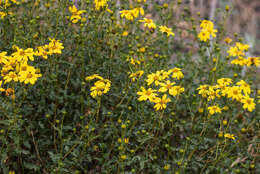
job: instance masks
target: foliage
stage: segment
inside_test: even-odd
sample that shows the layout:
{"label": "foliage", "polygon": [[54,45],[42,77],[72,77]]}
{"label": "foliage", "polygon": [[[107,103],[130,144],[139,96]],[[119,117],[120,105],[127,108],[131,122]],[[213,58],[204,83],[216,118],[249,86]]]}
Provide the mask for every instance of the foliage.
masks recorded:
{"label": "foliage", "polygon": [[[217,10],[219,18],[214,21],[203,19],[199,16],[192,16],[188,7],[180,0],[163,3],[153,0],[122,0],[117,2],[112,0],[80,0],[76,1],[58,0],[6,0],[0,2],[0,29],[1,99],[0,110],[0,173],[33,173],[123,173],[127,174],[146,173],[260,173],[259,152],[259,133],[260,108],[258,103],[260,92],[256,70],[259,64],[259,57],[250,56],[250,48],[237,33],[227,34],[224,28],[226,20],[231,13],[231,4],[224,9]],[[183,11],[182,15],[174,15],[174,10]]]}

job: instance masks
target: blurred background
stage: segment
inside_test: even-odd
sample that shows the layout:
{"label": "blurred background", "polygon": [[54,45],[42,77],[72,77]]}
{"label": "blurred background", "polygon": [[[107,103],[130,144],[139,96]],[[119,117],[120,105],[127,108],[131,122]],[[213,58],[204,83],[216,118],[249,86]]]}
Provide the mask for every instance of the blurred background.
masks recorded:
{"label": "blurred background", "polygon": [[[232,38],[233,34],[237,33],[244,38],[246,43],[250,45],[251,49],[251,53],[257,56],[260,54],[260,0],[178,0],[158,0],[159,4],[168,3],[166,4],[176,3],[175,1],[181,2],[181,6],[189,7],[190,11],[194,17],[197,16],[197,13],[200,12],[200,19],[207,19],[220,21],[223,20],[220,15],[217,15],[219,11],[225,10],[227,5],[230,7],[230,12],[231,16],[227,20],[224,26],[226,30],[228,35]],[[182,13],[182,10],[175,9],[174,13]]]}

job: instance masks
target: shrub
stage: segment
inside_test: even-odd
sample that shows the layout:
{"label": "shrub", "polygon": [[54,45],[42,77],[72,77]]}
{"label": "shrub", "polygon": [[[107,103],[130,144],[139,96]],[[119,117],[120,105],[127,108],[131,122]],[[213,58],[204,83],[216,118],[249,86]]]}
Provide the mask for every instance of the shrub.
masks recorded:
{"label": "shrub", "polygon": [[37,1],[17,0],[0,1],[1,10],[0,14],[1,18],[0,29],[1,33],[0,48],[1,79],[0,130],[1,161],[0,168],[1,173],[78,173],[176,173],[259,173],[259,125],[260,113],[258,99],[260,94],[258,73],[259,57],[250,55],[250,46],[236,33],[228,34],[225,29],[225,22],[232,10],[228,7],[218,10],[216,20],[208,20],[198,16],[192,16],[190,9],[180,0],[162,4],[156,1],[137,0],[116,2],[111,0],[80,0],[76,1],[54,0]]}

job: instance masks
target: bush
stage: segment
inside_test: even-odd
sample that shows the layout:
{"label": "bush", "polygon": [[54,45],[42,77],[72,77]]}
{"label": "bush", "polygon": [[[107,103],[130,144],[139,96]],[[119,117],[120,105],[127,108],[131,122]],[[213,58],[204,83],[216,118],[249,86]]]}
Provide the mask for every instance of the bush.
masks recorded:
{"label": "bush", "polygon": [[218,10],[216,21],[202,19],[199,14],[192,16],[189,8],[180,0],[167,3],[160,3],[156,1],[136,0],[130,1],[94,0],[67,1],[63,0],[30,1],[20,0],[0,1],[1,9],[1,18],[0,29],[1,33],[0,48],[1,79],[0,130],[1,161],[0,168],[1,173],[33,173],[126,173],[176,173],[259,173],[259,129],[260,109],[258,99],[260,94],[258,73],[259,57],[250,56],[250,48],[237,33],[227,34],[225,30],[226,20],[232,11],[229,6]]}

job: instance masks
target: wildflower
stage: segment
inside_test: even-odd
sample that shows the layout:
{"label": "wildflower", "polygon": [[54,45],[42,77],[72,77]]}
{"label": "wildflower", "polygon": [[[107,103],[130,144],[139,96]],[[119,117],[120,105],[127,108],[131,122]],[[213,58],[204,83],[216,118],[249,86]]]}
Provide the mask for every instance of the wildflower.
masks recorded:
{"label": "wildflower", "polygon": [[260,57],[249,57],[246,59],[246,63],[244,63],[248,66],[255,65],[255,66],[259,66],[260,61],[259,58]]}
{"label": "wildflower", "polygon": [[249,110],[247,111],[252,112],[255,108],[256,103],[255,105],[254,100],[254,99],[247,96],[245,98],[244,96],[241,100],[241,103],[243,103],[243,108]]}
{"label": "wildflower", "polygon": [[172,32],[172,29],[167,27],[168,26],[161,26],[159,27],[161,32],[164,33],[168,34],[167,35],[167,37],[176,35]]}
{"label": "wildflower", "polygon": [[124,160],[128,157],[125,155],[121,155],[120,159],[121,158],[123,160]]}
{"label": "wildflower", "polygon": [[105,79],[104,78],[97,74],[92,74],[94,75],[88,76],[84,79],[87,81],[90,81],[96,78],[101,80]]}
{"label": "wildflower", "polygon": [[129,143],[129,138],[124,138],[124,143],[127,144]]}
{"label": "wildflower", "polygon": [[149,74],[147,80],[146,78],[147,85],[150,85],[154,82],[157,87],[162,79],[161,73],[158,71],[155,73]]}
{"label": "wildflower", "polygon": [[216,37],[216,34],[214,34],[218,31],[215,29],[214,30],[214,26],[213,22],[207,20],[203,20],[200,25],[200,28],[202,28],[201,32],[198,35],[198,37],[200,40],[205,42],[210,39],[210,36],[215,37]]}
{"label": "wildflower", "polygon": [[208,91],[209,86],[207,85],[201,85],[196,89],[200,91],[197,93],[203,96],[201,97],[205,97],[203,98],[207,97]]}
{"label": "wildflower", "polygon": [[172,78],[177,78],[179,80],[183,78],[184,77],[183,73],[182,73],[180,68],[174,68],[169,70],[172,74]]}
{"label": "wildflower", "polygon": [[137,73],[131,73],[129,77],[131,78],[133,82],[138,79],[143,75],[144,71],[140,70],[140,71],[135,72]]}
{"label": "wildflower", "polygon": [[208,20],[202,20],[200,26],[201,28],[205,29],[209,28],[213,28],[214,26],[213,22],[212,22]]}
{"label": "wildflower", "polygon": [[159,92],[165,92],[169,91],[173,89],[173,85],[175,85],[175,82],[171,82],[168,80],[167,79],[166,83],[160,83],[158,84],[162,87],[159,89]]}
{"label": "wildflower", "polygon": [[230,109],[229,108],[228,106],[224,106],[223,109],[224,110],[226,111]]}
{"label": "wildflower", "polygon": [[0,18],[3,19],[7,14],[8,13],[2,12],[0,12]]}
{"label": "wildflower", "polygon": [[252,92],[251,91],[250,85],[243,80],[240,80],[240,81],[236,83],[236,84],[240,86],[240,89],[245,93],[243,94],[248,95]]}
{"label": "wildflower", "polygon": [[128,33],[129,32],[125,31],[122,33],[122,37],[123,35],[124,37],[128,35]]}
{"label": "wildflower", "polygon": [[24,50],[19,48],[19,47],[16,46],[15,48],[18,50],[12,54],[13,57],[19,61],[25,62],[25,61],[27,62],[29,58],[31,61],[34,61],[34,53],[32,48],[28,48]]}
{"label": "wildflower", "polygon": [[239,42],[236,42],[236,46],[239,50],[243,51],[247,51],[249,47],[249,45],[247,44],[243,44]]}
{"label": "wildflower", "polygon": [[164,166],[164,170],[169,170],[170,166],[169,164],[168,164]]}
{"label": "wildflower", "polygon": [[94,0],[95,5],[95,9],[98,11],[102,8],[107,7],[107,1],[109,0]]}
{"label": "wildflower", "polygon": [[230,47],[228,51],[227,51],[230,57],[231,56],[235,56],[233,57],[238,56],[244,56],[244,54],[242,50],[241,50],[237,47]]}
{"label": "wildflower", "polygon": [[39,77],[43,76],[40,74],[36,74],[36,70],[33,68],[29,69],[29,67],[27,71],[20,71],[19,74],[19,80],[20,82],[24,82],[25,84],[32,83],[30,84],[34,85],[38,78]]}
{"label": "wildflower", "polygon": [[228,123],[227,120],[223,120],[222,122],[225,127]]}
{"label": "wildflower", "polygon": [[208,107],[208,112],[209,110],[210,115],[212,115],[216,113],[221,113],[221,108],[215,105],[216,106],[212,106]]}
{"label": "wildflower", "polygon": [[18,81],[18,77],[16,73],[12,71],[9,72],[9,73],[5,75],[3,79],[5,80],[5,83],[12,81],[18,82],[16,81]]}
{"label": "wildflower", "polygon": [[156,97],[158,98],[155,98],[153,102],[157,104],[154,105],[154,107],[157,111],[160,110],[165,109],[166,108],[166,104],[169,102],[171,102],[171,99],[167,98],[167,96],[165,93],[162,98]]}
{"label": "wildflower", "polygon": [[104,79],[102,80],[98,80],[98,81],[94,83],[94,87],[93,85],[90,90],[91,90],[91,94],[90,95],[94,98],[98,97],[96,96],[101,96],[102,94],[106,94],[110,89],[111,83],[108,79]]}
{"label": "wildflower", "polygon": [[231,84],[232,84],[232,79],[228,78],[220,78],[222,79],[218,79],[217,82],[220,86],[227,86]]}
{"label": "wildflower", "polygon": [[145,101],[149,99],[150,102],[153,102],[155,97],[158,95],[155,93],[157,91],[150,88],[147,90],[143,87],[141,87],[141,90],[143,90],[136,93],[141,96],[137,99],[140,101]]}
{"label": "wildflower", "polygon": [[200,40],[205,42],[210,39],[210,33],[207,31],[203,31],[199,33],[198,36],[198,37]]}
{"label": "wildflower", "polygon": [[232,139],[235,140],[234,134],[225,133],[224,136],[226,138]]}
{"label": "wildflower", "polygon": [[227,93],[228,96],[226,97],[234,99],[238,101],[240,101],[240,100],[242,97],[241,91],[242,91],[240,87],[238,86],[232,86],[234,87],[230,87]]}
{"label": "wildflower", "polygon": [[169,90],[169,94],[173,96],[175,96],[184,92],[184,88],[180,86],[175,86]]}
{"label": "wildflower", "polygon": [[144,23],[144,27],[146,27],[152,30],[153,30],[157,27],[156,26],[152,19],[144,18],[143,20],[139,20],[139,22],[143,22]]}
{"label": "wildflower", "polygon": [[199,113],[203,113],[204,111],[204,109],[203,108],[199,108],[198,111]]}
{"label": "wildflower", "polygon": [[50,42],[48,46],[49,52],[48,50],[48,54],[61,54],[61,50],[64,49],[63,44],[59,41],[61,40],[56,40],[52,38],[49,38]]}
{"label": "wildflower", "polygon": [[228,44],[232,42],[232,39],[228,37],[227,36],[224,40],[225,43]]}
{"label": "wildflower", "polygon": [[69,7],[69,11],[72,13],[72,17],[71,15],[70,19],[72,22],[73,23],[77,23],[81,18],[81,16],[79,16],[87,11],[83,10],[78,10],[74,4],[73,6]]}
{"label": "wildflower", "polygon": [[125,123],[124,125],[123,123],[121,126],[122,129],[125,129],[126,127]]}
{"label": "wildflower", "polygon": [[220,90],[219,89],[215,89],[215,87],[214,86],[210,86],[207,94],[208,96],[208,100],[214,100],[217,96],[219,98],[220,97],[219,92],[220,94]]}

